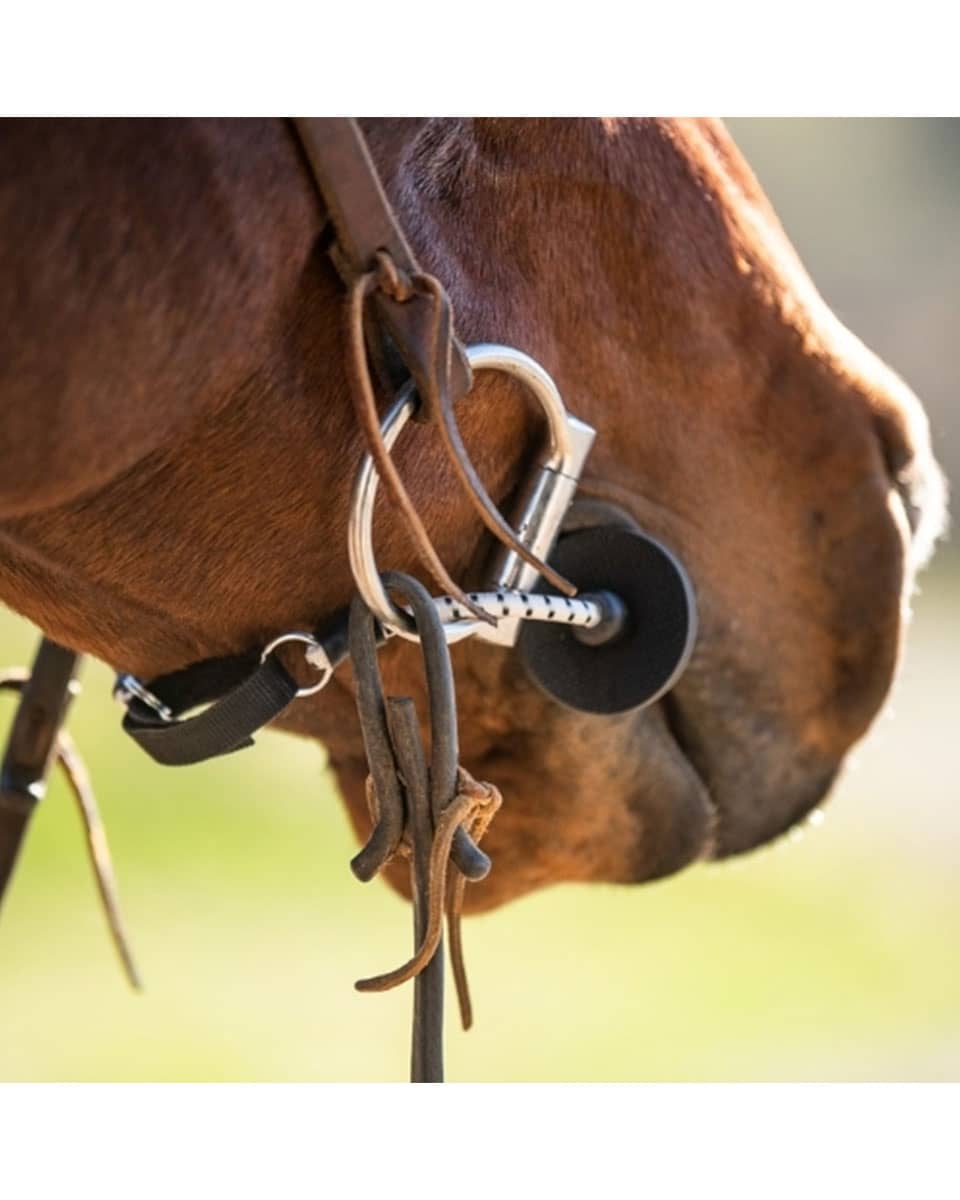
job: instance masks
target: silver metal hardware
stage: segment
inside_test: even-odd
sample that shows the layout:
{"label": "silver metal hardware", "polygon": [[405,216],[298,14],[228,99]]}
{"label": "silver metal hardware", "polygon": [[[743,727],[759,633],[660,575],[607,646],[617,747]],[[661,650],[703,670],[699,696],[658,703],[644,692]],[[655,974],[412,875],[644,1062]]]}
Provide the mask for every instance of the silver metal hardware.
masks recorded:
{"label": "silver metal hardware", "polygon": [[165,722],[171,722],[175,719],[172,710],[150,691],[133,675],[129,673],[121,673],[117,677],[113,692],[114,698],[127,707],[130,700],[136,698],[152,710]]}
{"label": "silver metal hardware", "polygon": [[[510,346],[479,344],[466,349],[472,370],[500,370],[524,384],[539,402],[548,424],[548,443],[545,458],[539,463],[521,497],[514,525],[520,540],[542,559],[549,555],[573,496],[596,431],[567,412],[553,380],[537,361]],[[381,582],[372,545],[372,517],[380,477],[370,455],[364,456],[354,487],[348,533],[348,554],[355,583],[366,604],[386,630],[410,641],[418,640],[409,615],[391,601]],[[520,621],[516,618],[503,619],[494,627],[472,618],[444,625],[449,644],[470,636],[510,646],[518,636]],[[539,574],[513,552],[505,551],[494,564],[492,582],[494,590],[530,591]],[[390,451],[416,408],[417,398],[412,382],[404,386],[383,419],[381,430],[386,448]]]}
{"label": "silver metal hardware", "polygon": [[305,653],[305,659],[310,666],[322,673],[318,683],[309,687],[297,689],[296,698],[312,695],[323,689],[329,682],[333,674],[333,667],[321,643],[312,634],[294,631],[280,635],[267,644],[261,653],[260,662],[265,662],[269,655],[279,646],[286,643],[295,642],[306,644],[309,648]]}

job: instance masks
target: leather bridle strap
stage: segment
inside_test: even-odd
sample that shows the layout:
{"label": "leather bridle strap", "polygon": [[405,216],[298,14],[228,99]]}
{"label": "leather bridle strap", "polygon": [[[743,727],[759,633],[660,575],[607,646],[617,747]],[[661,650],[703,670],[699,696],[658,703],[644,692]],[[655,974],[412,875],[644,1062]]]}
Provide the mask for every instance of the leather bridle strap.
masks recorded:
{"label": "leather bridle strap", "polygon": [[40,643],[29,678],[24,681],[20,700],[0,770],[0,901],[11,877],[30,818],[37,803],[43,796],[47,774],[56,752],[58,735],[74,692],[72,686],[80,655],[44,637]]}
{"label": "leather bridle strap", "polygon": [[[398,223],[355,118],[293,118],[295,127],[337,235],[329,254],[348,291],[359,278],[371,270],[379,252],[386,252],[396,269],[410,279],[423,273]],[[379,288],[371,298],[395,349],[422,396],[432,389],[437,364],[426,333],[433,318],[433,299],[420,291],[401,302]],[[462,345],[451,330],[443,354],[449,360],[448,391],[453,404],[471,389],[471,373]]]}
{"label": "leather bridle strap", "polygon": [[[348,366],[357,414],[368,447],[386,487],[405,522],[423,562],[441,588],[481,621],[489,620],[449,576],[388,453],[382,435],[367,364],[369,350],[393,392],[398,382],[396,370],[383,370],[393,347],[413,380],[421,402],[414,419],[432,423],[439,432],[443,451],[479,517],[491,534],[567,596],[577,590],[531,551],[497,510],[469,458],[454,417],[454,404],[471,389],[471,373],[464,347],[456,336],[449,298],[438,280],[421,269],[402,232],[356,120],[345,118],[297,118],[293,120],[337,236],[329,252],[348,293]],[[379,321],[369,323],[370,304]]]}

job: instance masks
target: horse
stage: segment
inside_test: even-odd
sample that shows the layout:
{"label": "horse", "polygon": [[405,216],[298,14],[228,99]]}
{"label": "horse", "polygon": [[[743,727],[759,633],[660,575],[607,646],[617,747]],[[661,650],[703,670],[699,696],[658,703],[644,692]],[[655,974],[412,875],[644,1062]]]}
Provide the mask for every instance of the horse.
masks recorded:
{"label": "horse", "polygon": [[[944,489],[921,405],[905,383],[852,335],[821,300],[751,171],[721,123],[709,120],[365,119],[360,123],[387,195],[419,260],[447,289],[462,342],[509,343],[544,364],[572,409],[598,431],[577,495],[619,509],[682,559],[696,587],[700,631],[688,668],[667,696],[636,712],[585,715],[555,703],[531,682],[514,650],[469,641],[453,648],[463,764],[501,789],[505,802],[484,843],[495,869],[467,888],[466,910],[481,911],[561,880],[639,883],[770,843],[817,808],[884,702],[900,658],[913,575],[928,556],[944,521]],[[210,657],[250,652],[290,629],[313,629],[348,602],[353,586],[345,550],[352,478],[364,449],[344,373],[343,292],[328,253],[327,216],[290,123],[280,120],[19,120],[0,123],[0,413],[0,598],[57,642],[147,680]],[[509,378],[483,371],[456,410],[464,440],[492,498],[506,508],[537,448],[540,422]],[[404,435],[394,458],[441,557],[458,581],[476,580],[490,546],[428,426]],[[290,705],[277,726],[324,743],[357,834],[369,832],[363,745],[352,712],[357,681],[346,663],[323,692]],[[424,701],[415,647],[396,639],[380,653],[386,687]],[[395,512],[377,507],[378,561],[415,573],[416,552]],[[408,876],[395,864],[386,875],[404,893]]]}

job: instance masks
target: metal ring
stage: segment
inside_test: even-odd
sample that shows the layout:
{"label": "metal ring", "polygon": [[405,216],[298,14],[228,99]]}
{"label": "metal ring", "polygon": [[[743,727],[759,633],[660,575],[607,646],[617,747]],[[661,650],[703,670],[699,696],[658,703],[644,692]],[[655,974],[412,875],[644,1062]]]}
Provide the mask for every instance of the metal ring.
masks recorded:
{"label": "metal ring", "polygon": [[[374,554],[372,536],[373,510],[379,484],[379,474],[371,456],[367,453],[363,460],[354,486],[348,532],[348,556],[357,588],[368,607],[382,626],[409,641],[419,642],[413,619],[390,599],[381,581]],[[558,389],[547,371],[531,357],[512,347],[493,344],[479,344],[467,348],[466,355],[472,370],[498,370],[512,376],[533,392],[546,417],[548,428],[548,449],[544,468],[559,470],[571,455],[571,440],[566,411]],[[381,431],[386,449],[390,451],[418,405],[414,383],[410,380],[400,391],[382,421]],[[484,629],[484,623],[475,619],[444,626],[447,642],[451,644]]]}
{"label": "metal ring", "polygon": [[[269,655],[281,644],[295,642],[306,644],[314,649],[323,650],[321,643],[311,634],[300,632],[288,632],[273,639],[263,650],[260,657],[261,664],[265,662]],[[308,653],[305,658],[309,665],[322,672],[320,681],[312,686],[298,689],[295,694],[295,698],[305,697],[316,693],[326,686],[333,674],[333,667],[328,665],[322,668],[316,668]]]}

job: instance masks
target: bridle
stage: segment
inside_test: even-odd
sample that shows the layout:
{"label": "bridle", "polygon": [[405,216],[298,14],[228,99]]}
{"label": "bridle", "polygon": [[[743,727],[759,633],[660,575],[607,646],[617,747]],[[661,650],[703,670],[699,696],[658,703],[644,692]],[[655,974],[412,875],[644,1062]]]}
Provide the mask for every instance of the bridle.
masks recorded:
{"label": "bridle", "polygon": [[[370,772],[367,789],[373,833],[351,864],[359,879],[370,879],[397,855],[409,857],[416,929],[415,956],[401,968],[357,985],[362,990],[379,990],[414,978],[413,1081],[442,1080],[442,922],[446,915],[457,990],[465,1027],[471,1020],[458,926],[464,886],[485,876],[492,866],[478,843],[501,801],[495,786],[474,781],[460,765],[450,645],[468,638],[518,649],[532,679],[556,701],[578,710],[614,714],[650,704],[673,686],[691,656],[696,630],[696,605],[688,575],[670,551],[646,535],[622,511],[575,501],[578,482],[595,436],[593,429],[567,412],[554,382],[538,362],[511,346],[460,344],[444,289],[417,264],[388,200],[358,125],[351,119],[298,119],[293,123],[330,220],[328,249],[348,295],[348,374],[367,451],[356,474],[346,548],[356,589],[354,600],[315,630],[288,630],[248,653],[200,662],[149,682],[121,672],[114,693],[126,706],[123,729],[159,763],[183,765],[242,749],[295,699],[320,691],[349,656],[357,682],[357,706]],[[80,655],[43,638],[31,672],[0,679],[22,695],[5,753],[0,784],[0,899],[51,766],[58,759],[81,773],[62,732]],[[476,475],[458,432],[453,410],[481,371],[505,371],[539,403],[547,425],[546,449],[525,482],[510,523],[503,518]],[[408,423],[433,423],[461,484],[498,545],[480,591],[466,592],[447,575],[390,456]],[[411,534],[422,564],[444,594],[437,599],[411,576],[379,571],[373,548],[373,506],[382,481]],[[428,763],[412,701],[385,696],[378,666],[378,649],[393,636],[419,644],[426,675],[431,736]],[[96,872],[117,943],[135,979],[116,905],[110,866],[89,787],[79,787]],[[281,647],[297,644],[314,676],[306,686],[283,664]],[[380,417],[373,377],[394,400]]]}

